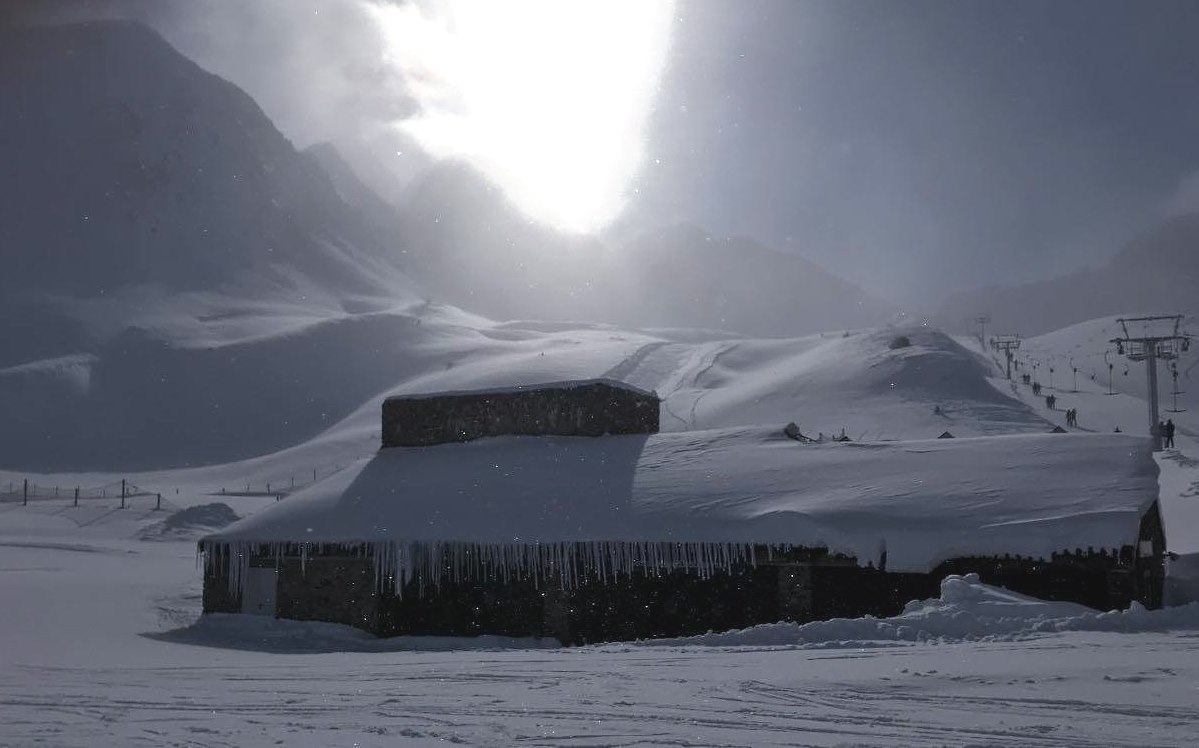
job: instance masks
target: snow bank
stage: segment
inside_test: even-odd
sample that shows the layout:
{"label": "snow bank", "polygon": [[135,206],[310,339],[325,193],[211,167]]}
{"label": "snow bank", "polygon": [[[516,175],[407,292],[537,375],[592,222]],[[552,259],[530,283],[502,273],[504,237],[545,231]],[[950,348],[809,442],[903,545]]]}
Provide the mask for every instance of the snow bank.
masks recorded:
{"label": "snow bank", "polygon": [[[892,618],[835,619],[804,624],[780,623],[692,637],[639,641],[632,646],[792,647],[817,648],[887,647],[921,643],[1016,641],[1062,632],[1097,632],[1132,633],[1199,630],[1199,603],[1150,611],[1135,602],[1129,610],[1098,612],[1075,603],[1040,600],[981,583],[977,574],[945,577],[939,598],[910,602],[902,613]],[[557,648],[560,644],[552,638],[474,637],[394,637],[381,639],[359,629],[338,624],[227,614],[206,614],[191,626],[148,636],[173,643],[284,653],[492,650]]]}
{"label": "snow bank", "polygon": [[640,642],[644,645],[771,646],[842,647],[884,646],[915,642],[1010,641],[1051,633],[1074,631],[1089,631],[1131,633],[1174,630],[1199,630],[1199,603],[1150,611],[1135,601],[1127,611],[1098,612],[1074,603],[1039,600],[980,583],[977,573],[963,576],[949,576],[942,581],[940,598],[910,602],[900,615],[890,618],[835,619],[804,624],[784,623],[764,625],[741,630],[676,639]]}
{"label": "snow bank", "polygon": [[1166,604],[1179,605],[1199,602],[1199,553],[1191,553],[1173,557],[1167,561],[1167,573],[1164,590]]}
{"label": "snow bank", "polygon": [[225,503],[216,502],[186,508],[172,514],[162,521],[143,528],[139,533],[138,537],[143,540],[177,540],[192,539],[225,527],[237,521],[240,517]]}

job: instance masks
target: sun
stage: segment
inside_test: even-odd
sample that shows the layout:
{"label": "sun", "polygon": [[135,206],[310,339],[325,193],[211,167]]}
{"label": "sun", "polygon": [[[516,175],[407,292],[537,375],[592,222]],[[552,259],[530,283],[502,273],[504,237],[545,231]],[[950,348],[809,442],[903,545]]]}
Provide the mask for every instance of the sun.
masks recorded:
{"label": "sun", "polygon": [[465,157],[500,185],[513,203],[531,218],[569,232],[592,233],[612,221],[623,208],[627,191],[644,158],[647,121],[667,57],[674,15],[673,2],[650,0],[436,0],[412,4],[375,3],[370,6],[387,46],[389,63],[398,67],[421,108],[417,116],[396,122],[436,157]]}

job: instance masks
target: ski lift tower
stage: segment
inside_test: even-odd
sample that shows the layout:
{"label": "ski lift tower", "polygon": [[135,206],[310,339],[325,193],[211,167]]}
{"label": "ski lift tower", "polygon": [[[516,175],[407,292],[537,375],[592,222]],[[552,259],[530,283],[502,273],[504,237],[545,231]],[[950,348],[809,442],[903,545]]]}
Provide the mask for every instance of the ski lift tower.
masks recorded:
{"label": "ski lift tower", "polygon": [[1019,335],[997,335],[994,340],[997,349],[1003,351],[1006,359],[1006,375],[1009,381],[1012,377],[1011,373],[1014,355],[1014,351],[1020,349],[1021,341]]}
{"label": "ski lift tower", "polygon": [[974,322],[979,325],[979,340],[980,346],[985,350],[986,346],[985,331],[985,326],[992,321],[989,314],[984,313],[974,318]]}
{"label": "ski lift tower", "polygon": [[1155,451],[1161,451],[1162,435],[1158,426],[1160,419],[1158,397],[1157,360],[1176,360],[1180,354],[1189,350],[1190,337],[1181,331],[1182,315],[1167,315],[1118,319],[1123,331],[1123,337],[1112,339],[1119,355],[1123,355],[1132,361],[1145,361],[1147,374],[1150,430]]}

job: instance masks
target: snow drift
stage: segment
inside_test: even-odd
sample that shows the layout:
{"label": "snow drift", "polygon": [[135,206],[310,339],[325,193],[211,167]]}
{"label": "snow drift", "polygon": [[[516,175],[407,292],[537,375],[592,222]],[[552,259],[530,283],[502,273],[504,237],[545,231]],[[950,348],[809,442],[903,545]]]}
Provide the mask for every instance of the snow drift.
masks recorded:
{"label": "snow drift", "polygon": [[712,633],[691,637],[640,642],[640,646],[672,645],[849,647],[882,646],[915,642],[1008,641],[1067,631],[1086,631],[1132,633],[1152,631],[1199,630],[1199,603],[1150,611],[1135,601],[1128,610],[1099,612],[1074,603],[1044,601],[980,583],[977,573],[961,576],[950,576],[942,581],[940,598],[910,602],[899,616],[882,619],[871,617],[817,621],[804,624],[780,623],[721,633]]}
{"label": "snow drift", "polygon": [[[987,641],[1018,641],[1064,632],[1102,632],[1129,633],[1177,631],[1199,631],[1199,603],[1151,611],[1134,602],[1129,610],[1099,612],[1074,603],[1043,601],[981,583],[976,574],[944,578],[939,597],[909,602],[902,613],[890,618],[836,619],[799,624],[781,622],[739,630],[672,639],[656,639],[601,647],[758,647],[857,648]],[[557,645],[553,639],[517,639],[495,636],[467,637],[401,637],[377,638],[359,629],[339,624],[280,620],[265,617],[210,613],[187,627],[153,635],[157,639],[185,644],[282,653],[540,649]]]}
{"label": "snow drift", "polygon": [[186,540],[221,529],[237,521],[239,517],[234,510],[225,503],[215,502],[185,508],[170,515],[164,520],[143,528],[139,533],[138,537],[143,540]]}

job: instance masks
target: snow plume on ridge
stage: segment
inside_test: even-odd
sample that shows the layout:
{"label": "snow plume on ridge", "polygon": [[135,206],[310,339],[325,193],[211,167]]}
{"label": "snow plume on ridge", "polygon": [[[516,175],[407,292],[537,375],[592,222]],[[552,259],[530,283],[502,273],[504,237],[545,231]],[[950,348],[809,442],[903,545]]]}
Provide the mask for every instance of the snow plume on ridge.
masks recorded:
{"label": "snow plume on ridge", "polygon": [[943,643],[959,641],[1011,641],[1060,632],[1081,631],[1128,633],[1173,630],[1199,630],[1199,603],[1151,611],[1136,602],[1126,611],[1099,612],[1075,603],[1044,601],[980,583],[978,574],[950,575],[942,581],[940,598],[910,602],[901,614],[891,618],[834,619],[803,624],[777,623],[728,632],[646,642],[642,645],[769,646],[792,646],[822,648],[895,646],[911,643]]}

